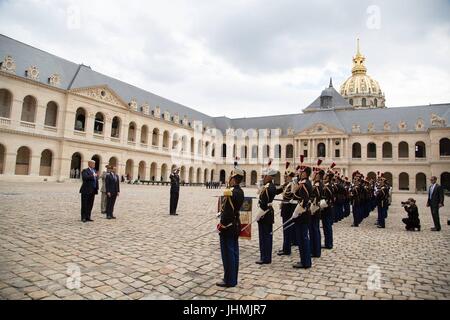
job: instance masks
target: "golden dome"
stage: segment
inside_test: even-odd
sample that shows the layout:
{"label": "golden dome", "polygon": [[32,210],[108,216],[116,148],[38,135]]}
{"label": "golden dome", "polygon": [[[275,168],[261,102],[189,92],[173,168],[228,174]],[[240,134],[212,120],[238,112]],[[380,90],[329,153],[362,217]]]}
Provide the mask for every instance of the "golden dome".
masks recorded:
{"label": "golden dome", "polygon": [[385,107],[385,98],[377,81],[373,79],[367,74],[367,70],[364,64],[365,58],[360,52],[359,45],[359,39],[357,39],[357,52],[353,60],[352,75],[340,86],[340,94],[352,105],[356,108],[368,108]]}

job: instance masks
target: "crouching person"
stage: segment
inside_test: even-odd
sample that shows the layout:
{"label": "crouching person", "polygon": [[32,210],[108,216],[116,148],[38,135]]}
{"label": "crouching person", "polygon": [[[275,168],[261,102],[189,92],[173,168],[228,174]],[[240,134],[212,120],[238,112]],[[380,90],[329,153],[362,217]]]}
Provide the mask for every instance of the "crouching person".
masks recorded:
{"label": "crouching person", "polygon": [[405,227],[407,231],[415,231],[416,228],[419,232],[421,228],[419,216],[418,209],[416,205],[416,201],[412,198],[409,198],[407,202],[402,202],[402,205],[407,213],[408,213],[408,217],[402,219],[403,223],[406,225]]}

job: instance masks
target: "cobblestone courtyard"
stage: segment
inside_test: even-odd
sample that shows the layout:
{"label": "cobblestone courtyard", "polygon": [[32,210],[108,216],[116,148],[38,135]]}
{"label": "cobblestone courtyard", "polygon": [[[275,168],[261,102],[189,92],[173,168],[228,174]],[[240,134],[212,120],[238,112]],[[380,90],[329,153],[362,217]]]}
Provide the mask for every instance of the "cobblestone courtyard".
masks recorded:
{"label": "cobblestone courtyard", "polygon": [[[226,289],[216,287],[215,283],[221,279],[223,272],[220,256],[218,236],[214,233],[198,239],[194,238],[213,229],[217,221],[212,221],[198,228],[193,228],[216,212],[215,196],[221,194],[222,190],[208,190],[198,187],[181,188],[178,217],[168,216],[169,187],[122,185],[122,193],[116,206],[117,220],[107,220],[99,213],[100,197],[96,197],[93,215],[94,223],[80,223],[78,183],[0,183],[0,299],[7,299],[423,299],[450,299],[450,232],[446,222],[449,215],[450,199],[446,199],[446,206],[441,212],[442,232],[431,232],[431,215],[424,205],[426,196],[417,195],[422,228],[422,232],[406,232],[401,221],[406,214],[399,204],[410,195],[395,195],[385,230],[374,227],[376,216],[374,212],[359,228],[351,228],[351,218],[347,218],[335,225],[335,249],[322,252],[322,258],[313,260],[313,267],[308,270],[293,269],[291,265],[299,259],[297,248],[290,257],[274,255],[273,264],[260,266],[254,263],[258,258],[257,225],[253,226],[253,240],[240,240],[240,270],[238,287]],[[376,270],[378,266],[381,273],[381,289],[368,290],[368,269]],[[281,232],[277,232],[274,239],[274,252],[281,247]],[[79,288],[70,289],[73,283],[78,269],[81,275]],[[255,189],[245,189],[246,196],[255,196]],[[278,211],[275,227],[281,224]]]}

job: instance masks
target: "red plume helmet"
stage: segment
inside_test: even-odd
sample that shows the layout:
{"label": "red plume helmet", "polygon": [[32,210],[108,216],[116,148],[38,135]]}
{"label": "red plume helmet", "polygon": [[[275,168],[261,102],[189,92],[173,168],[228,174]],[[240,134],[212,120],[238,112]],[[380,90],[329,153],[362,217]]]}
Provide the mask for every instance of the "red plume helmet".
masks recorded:
{"label": "red plume helmet", "polygon": [[296,171],[298,171],[301,167],[299,164],[296,168]]}
{"label": "red plume helmet", "polygon": [[320,166],[322,164],[322,160],[320,159],[318,159],[317,164],[317,166]]}
{"label": "red plume helmet", "polygon": [[286,164],[285,168],[288,169],[290,165],[290,162],[286,162]]}
{"label": "red plume helmet", "polygon": [[333,162],[330,167],[332,169],[337,165],[335,164],[337,163]]}
{"label": "red plume helmet", "polygon": [[272,163],[272,159],[269,159],[268,166],[269,167],[270,167]]}

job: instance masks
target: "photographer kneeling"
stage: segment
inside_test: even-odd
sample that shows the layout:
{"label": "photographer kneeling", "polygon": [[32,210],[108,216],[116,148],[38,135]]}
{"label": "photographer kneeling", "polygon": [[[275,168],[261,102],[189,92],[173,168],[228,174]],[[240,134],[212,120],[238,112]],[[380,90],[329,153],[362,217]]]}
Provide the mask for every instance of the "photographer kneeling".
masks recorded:
{"label": "photographer kneeling", "polygon": [[416,201],[412,198],[410,198],[405,202],[401,202],[401,203],[405,210],[408,214],[408,218],[403,218],[402,220],[404,224],[405,222],[405,227],[407,231],[413,231],[417,228],[419,232],[421,227],[420,225],[420,221],[419,216],[418,209],[416,205]]}

